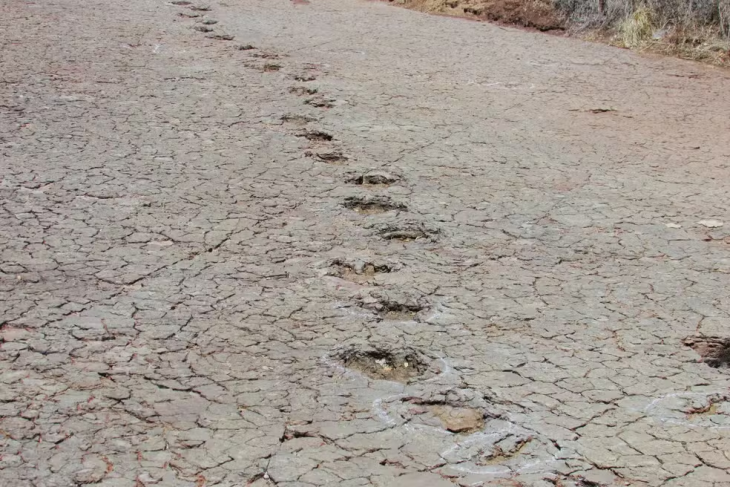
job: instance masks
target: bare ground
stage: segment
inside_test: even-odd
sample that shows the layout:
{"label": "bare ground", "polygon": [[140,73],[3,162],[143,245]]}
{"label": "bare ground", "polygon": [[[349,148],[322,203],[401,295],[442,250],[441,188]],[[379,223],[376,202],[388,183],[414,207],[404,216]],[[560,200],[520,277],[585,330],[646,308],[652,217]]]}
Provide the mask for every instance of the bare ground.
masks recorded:
{"label": "bare ground", "polygon": [[0,484],[17,487],[116,486],[429,486],[724,486],[730,484],[730,379],[728,372],[730,257],[728,76],[724,71],[667,58],[648,58],[605,46],[351,0],[229,0],[200,4],[156,0],[31,2],[11,0],[0,5],[0,203]]}

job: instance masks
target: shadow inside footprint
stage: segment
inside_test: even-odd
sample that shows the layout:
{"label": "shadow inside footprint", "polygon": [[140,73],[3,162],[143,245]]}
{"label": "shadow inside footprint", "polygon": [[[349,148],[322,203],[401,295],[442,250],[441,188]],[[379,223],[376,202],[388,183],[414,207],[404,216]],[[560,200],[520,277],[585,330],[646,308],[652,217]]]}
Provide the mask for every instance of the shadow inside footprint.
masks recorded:
{"label": "shadow inside footprint", "polygon": [[407,347],[403,349],[379,347],[359,347],[353,346],[339,350],[335,356],[345,367],[358,371],[373,379],[395,381],[403,383],[407,383],[425,374],[429,369],[429,362],[427,357],[413,349]]}
{"label": "shadow inside footprint", "polygon": [[352,210],[358,213],[367,215],[383,213],[385,212],[398,210],[399,211],[403,211],[407,210],[407,206],[402,203],[392,201],[388,196],[366,196],[362,197],[356,196],[352,196],[346,198],[343,204],[344,207]]}

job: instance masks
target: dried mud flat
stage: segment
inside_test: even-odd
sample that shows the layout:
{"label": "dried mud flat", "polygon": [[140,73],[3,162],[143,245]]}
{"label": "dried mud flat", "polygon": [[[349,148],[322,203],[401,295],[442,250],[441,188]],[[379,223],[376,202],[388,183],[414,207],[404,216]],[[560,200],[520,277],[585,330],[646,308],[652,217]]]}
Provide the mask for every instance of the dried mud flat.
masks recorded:
{"label": "dried mud flat", "polygon": [[351,0],[78,1],[30,2],[11,0],[0,5],[2,50],[0,86],[0,484],[19,487],[268,486],[716,486],[730,485],[730,324],[729,101],[730,82],[724,72],[671,59],[650,59],[602,46]]}

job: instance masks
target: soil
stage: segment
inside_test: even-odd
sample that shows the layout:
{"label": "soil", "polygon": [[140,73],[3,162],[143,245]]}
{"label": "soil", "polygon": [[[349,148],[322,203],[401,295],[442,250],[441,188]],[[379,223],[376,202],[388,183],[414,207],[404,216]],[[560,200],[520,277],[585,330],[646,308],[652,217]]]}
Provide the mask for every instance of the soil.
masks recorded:
{"label": "soil", "polygon": [[403,211],[407,209],[405,205],[401,203],[391,201],[389,197],[378,196],[360,197],[355,196],[351,197],[348,197],[342,205],[360,214],[368,215],[377,214],[397,210]]}
{"label": "soil", "polygon": [[730,339],[719,337],[688,337],[683,343],[691,348],[700,355],[705,363],[714,368],[725,368],[730,367]]}
{"label": "soil", "polygon": [[373,379],[394,381],[403,383],[407,383],[424,373],[428,367],[419,354],[411,350],[387,350],[375,348],[368,350],[359,350],[353,349],[344,351],[340,355],[340,359],[345,367],[358,371]]}
{"label": "soil", "polygon": [[350,264],[339,261],[335,261],[333,265],[336,274],[340,278],[359,283],[364,283],[372,280],[377,274],[386,273],[390,273],[393,269],[388,265],[378,265],[368,262],[359,264]]}
{"label": "soil", "polygon": [[479,19],[531,28],[541,31],[562,31],[565,27],[565,22],[561,15],[554,9],[550,3],[542,0],[527,1],[521,0],[403,0],[392,2],[409,8],[428,12]]}

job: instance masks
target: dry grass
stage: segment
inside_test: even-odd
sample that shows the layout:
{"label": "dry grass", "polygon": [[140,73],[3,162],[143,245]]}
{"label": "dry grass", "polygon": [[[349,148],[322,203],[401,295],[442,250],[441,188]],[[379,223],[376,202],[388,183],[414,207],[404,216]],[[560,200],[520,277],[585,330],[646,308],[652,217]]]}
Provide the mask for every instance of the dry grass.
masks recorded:
{"label": "dry grass", "polygon": [[649,39],[637,49],[679,57],[685,59],[697,61],[723,66],[730,66],[730,41],[718,36],[715,29],[706,29],[710,31],[703,33],[703,29],[698,28],[691,37],[681,33],[676,33],[667,39]]}
{"label": "dry grass", "polygon": [[555,5],[568,19],[570,30],[585,37],[607,39],[612,44],[638,50],[655,52],[720,65],[730,65],[730,0],[553,0]]}
{"label": "dry grass", "polygon": [[448,0],[425,0],[418,2],[405,2],[408,3],[413,3],[418,10],[431,13],[435,13],[444,12],[452,8],[449,4],[455,3]]}
{"label": "dry grass", "polygon": [[474,3],[478,3],[471,0],[394,0],[394,3],[401,5],[414,10],[429,13],[445,13],[451,15],[465,15],[463,7],[467,7]]}
{"label": "dry grass", "polygon": [[625,19],[619,26],[619,30],[625,47],[634,48],[639,47],[642,43],[651,38],[654,32],[653,17],[653,12],[644,6],[635,11],[632,15]]}
{"label": "dry grass", "polygon": [[657,25],[657,14],[645,7],[641,7],[619,24],[613,44],[641,51],[647,51],[718,65],[730,65],[730,40],[723,33],[722,29],[719,25],[707,24],[701,24],[695,21],[679,24],[664,20],[663,24]]}

